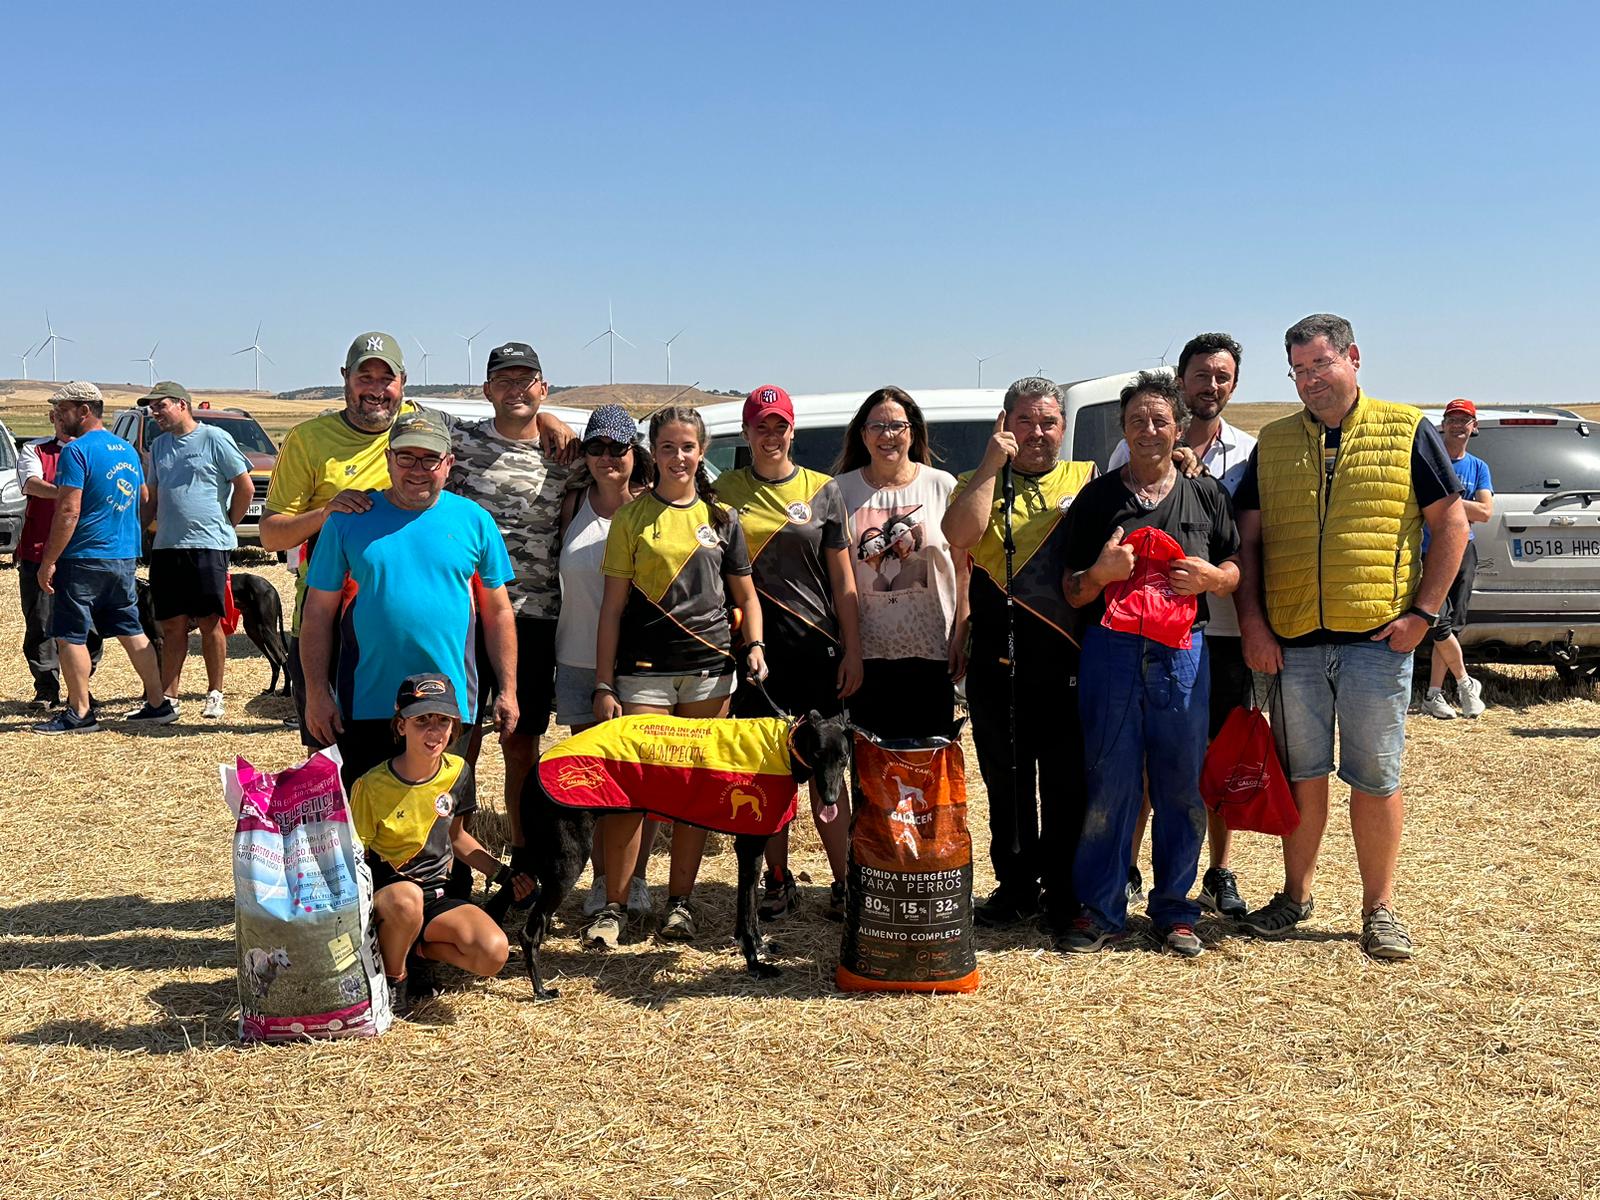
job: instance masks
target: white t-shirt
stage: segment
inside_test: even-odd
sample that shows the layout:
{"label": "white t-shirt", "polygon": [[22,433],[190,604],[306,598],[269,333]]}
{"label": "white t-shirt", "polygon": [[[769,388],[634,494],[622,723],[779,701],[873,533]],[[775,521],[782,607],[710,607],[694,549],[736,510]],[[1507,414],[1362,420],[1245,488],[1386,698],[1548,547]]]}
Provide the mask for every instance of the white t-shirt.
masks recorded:
{"label": "white t-shirt", "polygon": [[859,469],[835,478],[850,513],[854,541],[850,550],[859,596],[861,637],[864,659],[918,658],[945,661],[956,609],[957,583],[955,562],[940,526],[957,481],[950,473],[927,466],[919,466],[917,477],[904,487],[879,489],[867,482]]}
{"label": "white t-shirt", "polygon": [[[1257,442],[1253,436],[1228,424],[1220,417],[1218,434],[1200,460],[1210,474],[1219,481],[1231,497],[1236,492]],[[1236,607],[1232,596],[1207,595],[1207,601],[1210,617],[1205,632],[1213,636],[1240,637]],[[1123,440],[1118,444],[1109,461],[1108,471],[1117,471],[1130,460],[1128,444]]]}
{"label": "white t-shirt", "polygon": [[561,598],[556,634],[556,659],[559,664],[591,670],[595,668],[598,619],[604,591],[602,566],[611,520],[596,514],[586,493],[568,528],[560,550],[558,567]]}

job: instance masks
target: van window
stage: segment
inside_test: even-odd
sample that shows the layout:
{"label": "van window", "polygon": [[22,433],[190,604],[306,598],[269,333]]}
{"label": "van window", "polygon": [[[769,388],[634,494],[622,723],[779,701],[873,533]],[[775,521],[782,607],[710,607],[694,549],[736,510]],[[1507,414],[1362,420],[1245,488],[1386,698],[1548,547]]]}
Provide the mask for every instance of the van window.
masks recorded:
{"label": "van window", "polygon": [[1122,439],[1120,419],[1120,401],[1114,400],[1083,407],[1078,413],[1073,434],[1071,458],[1076,461],[1094,461],[1102,472],[1108,469],[1110,456]]}

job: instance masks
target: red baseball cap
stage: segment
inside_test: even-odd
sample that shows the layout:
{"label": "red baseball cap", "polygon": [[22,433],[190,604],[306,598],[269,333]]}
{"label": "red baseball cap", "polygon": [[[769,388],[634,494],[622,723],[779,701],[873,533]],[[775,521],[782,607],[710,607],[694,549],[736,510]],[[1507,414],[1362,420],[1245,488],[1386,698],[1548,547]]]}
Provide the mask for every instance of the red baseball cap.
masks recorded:
{"label": "red baseball cap", "polygon": [[1448,416],[1453,413],[1464,413],[1475,420],[1477,415],[1475,405],[1472,401],[1461,398],[1456,398],[1449,402],[1444,409],[1444,415]]}
{"label": "red baseball cap", "polygon": [[755,424],[771,413],[780,415],[792,426],[795,422],[794,411],[791,399],[783,388],[771,385],[763,385],[752,391],[747,398],[743,407],[742,422],[746,426]]}

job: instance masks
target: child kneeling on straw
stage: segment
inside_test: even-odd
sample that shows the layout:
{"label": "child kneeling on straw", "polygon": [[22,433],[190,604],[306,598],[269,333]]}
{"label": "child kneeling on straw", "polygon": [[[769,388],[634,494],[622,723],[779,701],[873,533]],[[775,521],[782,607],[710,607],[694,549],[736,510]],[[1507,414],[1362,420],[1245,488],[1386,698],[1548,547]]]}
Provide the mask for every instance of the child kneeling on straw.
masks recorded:
{"label": "child kneeling on straw", "polygon": [[[355,782],[350,799],[351,813],[373,875],[379,947],[396,1015],[407,1016],[413,1000],[428,993],[420,960],[442,961],[482,977],[495,976],[507,961],[508,941],[500,926],[477,905],[444,894],[456,858],[499,884],[512,877],[510,868],[491,855],[464,828],[464,817],[476,809],[471,766],[444,750],[460,731],[460,710],[452,680],[440,673],[407,676],[399,688],[393,725],[396,741],[405,743],[403,752],[365,773]],[[513,886],[518,901],[532,892],[532,882],[519,876]]]}

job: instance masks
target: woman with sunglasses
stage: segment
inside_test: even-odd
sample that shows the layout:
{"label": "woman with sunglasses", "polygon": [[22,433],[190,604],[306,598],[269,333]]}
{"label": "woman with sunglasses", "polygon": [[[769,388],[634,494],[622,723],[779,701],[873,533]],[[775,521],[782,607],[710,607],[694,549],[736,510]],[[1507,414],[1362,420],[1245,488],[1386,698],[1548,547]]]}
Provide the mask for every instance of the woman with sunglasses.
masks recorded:
{"label": "woman with sunglasses", "polygon": [[864,679],[848,705],[852,721],[886,740],[951,735],[954,723],[954,683],[964,675],[967,626],[966,555],[958,564],[940,527],[957,480],[934,466],[924,416],[912,397],[900,388],[884,387],[868,396],[849,424],[833,474],[849,511],[854,539],[851,554],[859,600]]}
{"label": "woman with sunglasses", "polygon": [[[742,688],[733,696],[733,716],[756,717],[817,712],[825,717],[839,714],[843,701],[859,688],[863,671],[854,574],[850,564],[850,527],[843,497],[830,476],[796,466],[793,460],[794,408],[784,389],[765,385],[749,394],[743,410],[741,427],[752,458],[750,465],[717,478],[718,497],[738,510],[750,553],[755,587],[761,599],[772,681],[764,689]],[[824,808],[813,783],[812,812],[832,870],[829,916],[842,919],[848,863],[848,798],[841,794],[838,810]],[[776,920],[792,911],[798,891],[788,864],[788,829],[768,841],[764,896],[758,912],[762,920]]]}
{"label": "woman with sunglasses", "polygon": [[[615,513],[649,487],[653,466],[649,452],[637,442],[636,424],[620,405],[601,405],[591,413],[582,438],[582,462],[574,469],[561,502],[558,522],[561,605],[556,634],[555,702],[557,723],[577,732],[595,725],[593,708],[596,638],[604,587],[602,564],[607,538]],[[651,902],[644,874],[659,822],[647,821],[632,874],[616,889],[608,888],[603,866],[601,829],[608,818],[602,818],[596,829],[592,854],[594,880],[583,910],[591,918],[614,897],[635,915],[649,912]]]}

